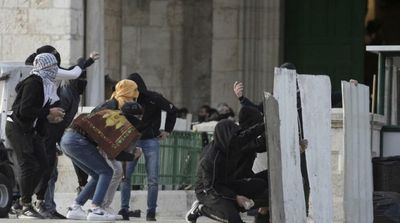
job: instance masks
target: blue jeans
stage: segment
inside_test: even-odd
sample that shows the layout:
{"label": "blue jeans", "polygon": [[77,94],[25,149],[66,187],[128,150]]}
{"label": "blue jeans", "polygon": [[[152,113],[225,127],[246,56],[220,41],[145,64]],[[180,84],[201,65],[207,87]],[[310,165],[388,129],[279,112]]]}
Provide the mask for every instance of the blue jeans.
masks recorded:
{"label": "blue jeans", "polygon": [[48,182],[48,186],[45,195],[45,206],[47,210],[51,212],[56,211],[56,204],[54,200],[55,184],[57,180],[58,177],[57,162],[51,174],[50,178]]}
{"label": "blue jeans", "polygon": [[[151,212],[155,213],[157,205],[158,190],[159,170],[159,166],[160,148],[159,141],[157,138],[139,140],[135,146],[142,148],[145,161],[147,176],[148,187],[147,206],[148,206],[147,213]],[[127,162],[126,169],[125,177],[122,181],[120,186],[121,194],[121,208],[129,209],[129,205],[131,190],[131,178],[138,160],[134,160],[136,161]]]}
{"label": "blue jeans", "polygon": [[108,164],[103,156],[99,152],[96,146],[85,137],[73,130],[67,129],[62,138],[61,143],[62,149],[67,156],[71,158],[72,162],[79,167],[86,173],[91,176],[91,180],[86,185],[75,200],[76,203],[83,206],[89,198],[93,197],[92,204],[99,206],[102,204],[113,174],[113,169]]}

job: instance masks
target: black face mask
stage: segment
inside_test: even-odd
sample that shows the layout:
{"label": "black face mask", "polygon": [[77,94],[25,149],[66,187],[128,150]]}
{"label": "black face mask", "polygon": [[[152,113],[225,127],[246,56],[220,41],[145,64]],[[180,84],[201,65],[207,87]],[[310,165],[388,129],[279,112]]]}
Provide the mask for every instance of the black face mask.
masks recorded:
{"label": "black face mask", "polygon": [[87,84],[87,80],[82,79],[78,79],[77,84],[77,90],[79,94],[83,94],[84,90],[85,91]]}

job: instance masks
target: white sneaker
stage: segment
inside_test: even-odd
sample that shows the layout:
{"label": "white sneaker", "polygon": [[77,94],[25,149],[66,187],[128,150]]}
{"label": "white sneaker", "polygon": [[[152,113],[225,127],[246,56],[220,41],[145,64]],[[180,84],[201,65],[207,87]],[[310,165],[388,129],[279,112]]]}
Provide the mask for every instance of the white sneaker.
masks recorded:
{"label": "white sneaker", "polygon": [[82,206],[78,205],[72,205],[72,206],[68,208],[68,211],[66,217],[67,219],[80,220],[86,220],[87,216],[87,214],[82,208]]}
{"label": "white sneaker", "polygon": [[113,208],[109,207],[105,208],[103,208],[105,211],[111,214],[115,215],[115,220],[123,220],[123,219],[122,215],[115,214],[115,210]]}
{"label": "white sneaker", "polygon": [[110,213],[101,208],[97,207],[97,208],[90,209],[86,219],[88,220],[103,221],[111,221],[116,220],[116,215]]}

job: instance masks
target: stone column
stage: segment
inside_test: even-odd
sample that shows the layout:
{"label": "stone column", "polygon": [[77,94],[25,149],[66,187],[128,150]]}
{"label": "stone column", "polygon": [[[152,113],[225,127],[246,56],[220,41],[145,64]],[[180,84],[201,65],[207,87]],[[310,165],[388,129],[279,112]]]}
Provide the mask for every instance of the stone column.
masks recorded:
{"label": "stone column", "polygon": [[91,51],[95,50],[100,53],[100,59],[90,67],[87,70],[87,75],[88,83],[86,91],[86,106],[95,106],[104,101],[104,65],[106,57],[105,53],[104,44],[105,44],[104,37],[105,28],[104,21],[104,0],[87,0],[86,11],[86,50],[86,54],[89,55]]}
{"label": "stone column", "polygon": [[233,83],[236,80],[240,79],[242,73],[239,66],[240,64],[240,45],[239,26],[240,18],[239,14],[241,5],[240,4],[240,0],[213,0],[213,27],[211,68],[211,105],[215,106],[219,103],[224,102],[232,107],[236,107],[238,103],[234,96],[232,89]]}
{"label": "stone column", "polygon": [[280,0],[272,0],[268,1],[260,0],[236,0],[234,1],[214,0],[213,17],[212,69],[211,98],[212,105],[215,105],[220,102],[225,102],[234,107],[238,105],[232,89],[235,80],[243,81],[245,85],[245,95],[256,102],[260,102],[262,98],[262,94],[264,90],[272,92],[274,66],[275,67],[280,65],[282,59],[283,45],[283,5]]}
{"label": "stone column", "polygon": [[241,10],[242,19],[240,32],[242,37],[242,55],[243,80],[246,87],[245,93],[249,98],[259,102],[264,90],[272,92],[273,82],[273,72],[275,67],[280,65],[283,55],[283,4],[278,0],[265,1],[261,0],[247,1],[243,0]]}

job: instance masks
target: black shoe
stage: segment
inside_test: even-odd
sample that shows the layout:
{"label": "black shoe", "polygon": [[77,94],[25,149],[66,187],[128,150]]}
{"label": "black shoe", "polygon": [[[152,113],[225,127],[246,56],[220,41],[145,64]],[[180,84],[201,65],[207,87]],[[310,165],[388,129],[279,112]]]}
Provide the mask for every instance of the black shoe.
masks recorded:
{"label": "black shoe", "polygon": [[197,199],[196,201],[194,201],[192,205],[190,210],[186,213],[185,219],[187,223],[196,223],[198,217],[200,217],[202,215],[200,211],[200,203]]}
{"label": "black shoe", "polygon": [[49,218],[52,219],[65,219],[67,218],[63,215],[59,213],[55,210],[53,212],[49,212]]}
{"label": "black shoe", "polygon": [[141,216],[141,210],[137,209],[135,210],[129,211],[128,213],[129,217],[133,217],[140,218]]}
{"label": "black shoe", "polygon": [[156,221],[155,214],[155,212],[148,212],[146,216],[146,221]]}
{"label": "black shoe", "polygon": [[19,214],[18,218],[23,219],[44,219],[42,215],[41,215],[34,209],[32,205],[28,205],[30,206],[23,206],[23,208],[20,215]]}
{"label": "black shoe", "polygon": [[19,200],[16,200],[12,206],[11,207],[10,212],[9,210],[9,215],[15,216],[15,218],[19,215],[21,214],[23,206],[20,204]]}
{"label": "black shoe", "polygon": [[37,200],[34,204],[34,208],[38,214],[39,213],[43,218],[50,218],[50,214],[47,210],[45,206],[45,204],[43,200]]}
{"label": "black shoe", "polygon": [[254,223],[266,223],[266,222],[268,223],[270,219],[269,218],[269,211],[268,213],[264,215],[259,213],[258,212],[254,219]]}
{"label": "black shoe", "polygon": [[121,215],[124,221],[125,220],[129,220],[129,213],[127,209],[123,208],[118,212],[118,215]]}

